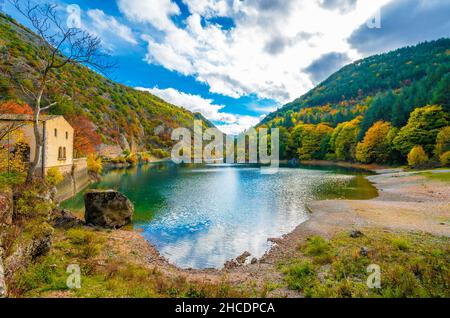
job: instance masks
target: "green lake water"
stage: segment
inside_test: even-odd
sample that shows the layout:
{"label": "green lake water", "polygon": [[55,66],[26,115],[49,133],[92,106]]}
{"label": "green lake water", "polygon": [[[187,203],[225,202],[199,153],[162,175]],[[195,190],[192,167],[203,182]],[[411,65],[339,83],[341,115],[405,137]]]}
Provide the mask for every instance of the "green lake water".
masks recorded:
{"label": "green lake water", "polygon": [[[364,177],[364,172],[334,167],[305,167],[297,168],[281,167],[278,173],[270,175],[261,174],[259,167],[246,165],[225,165],[179,166],[169,163],[158,163],[139,166],[131,169],[113,170],[105,173],[101,182],[91,185],[90,188],[116,189],[125,194],[135,205],[134,227],[141,230],[144,237],[159,249],[160,253],[171,262],[183,268],[220,268],[228,260],[234,258],[247,251],[254,257],[261,257],[272,245],[267,239],[273,237],[278,237],[291,231],[299,224],[308,219],[307,202],[312,200],[341,198],[360,199],[368,199],[377,196],[377,190]],[[63,203],[63,207],[79,212],[84,210],[83,197],[82,193]]]}

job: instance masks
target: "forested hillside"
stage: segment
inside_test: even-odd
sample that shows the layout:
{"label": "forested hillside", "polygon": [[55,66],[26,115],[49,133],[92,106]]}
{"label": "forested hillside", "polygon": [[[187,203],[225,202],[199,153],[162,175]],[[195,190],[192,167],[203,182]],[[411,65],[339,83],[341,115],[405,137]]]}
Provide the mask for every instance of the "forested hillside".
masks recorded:
{"label": "forested hillside", "polygon": [[448,88],[450,84],[450,39],[442,39],[437,41],[423,43],[413,47],[406,47],[384,54],[372,56],[355,62],[344,67],[309,92],[266,117],[261,124],[269,124],[274,121],[278,125],[289,127],[300,121],[316,124],[320,122],[327,122],[334,126],[340,123],[354,118],[368,110],[369,115],[364,126],[370,127],[371,122],[381,119],[390,121],[397,126],[405,125],[409,114],[415,107],[431,103],[438,103],[443,105],[446,110],[450,110],[450,100]]}
{"label": "forested hillside", "polygon": [[[139,91],[116,83],[83,66],[68,65],[52,75],[54,79],[45,98],[50,101],[58,101],[57,105],[50,109],[50,113],[64,115],[74,127],[76,135],[75,146],[77,155],[85,155],[102,145],[119,145],[124,149],[133,144],[139,150],[168,150],[172,143],[170,136],[172,129],[176,127],[192,127],[194,118],[205,119],[199,114],[194,114],[183,108],[172,105],[149,93]],[[23,107],[18,112],[26,112],[26,104],[27,100],[21,89],[18,88],[19,84],[11,80],[10,74],[14,74],[18,66],[25,66],[29,71],[28,78],[23,79],[21,84],[26,87],[31,85],[35,71],[35,66],[40,62],[36,55],[34,44],[36,35],[7,16],[0,14],[0,53],[2,57],[0,61],[0,103],[6,109],[12,110]]]}
{"label": "forested hillside", "polygon": [[344,67],[306,94],[266,117],[257,127],[279,127],[281,131],[281,153],[284,158],[317,159],[332,159],[353,161],[387,163],[400,163],[405,162],[410,151],[416,146],[424,147],[426,157],[436,159],[448,150],[448,136],[442,136],[446,145],[436,153],[435,149],[437,133],[448,125],[450,106],[450,39],[441,39],[436,41],[423,43],[413,47],[402,48],[385,54],[377,55],[358,61]]}

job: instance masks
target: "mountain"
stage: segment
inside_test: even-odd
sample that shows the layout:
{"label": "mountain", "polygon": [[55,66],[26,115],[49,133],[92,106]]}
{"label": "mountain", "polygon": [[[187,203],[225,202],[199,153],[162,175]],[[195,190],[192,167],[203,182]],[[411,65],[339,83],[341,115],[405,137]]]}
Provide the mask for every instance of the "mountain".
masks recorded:
{"label": "mountain", "polygon": [[[50,90],[45,98],[59,103],[50,110],[50,114],[61,114],[65,116],[79,134],[85,134],[84,138],[76,138],[76,140],[88,140],[94,144],[87,148],[80,145],[75,145],[82,152],[87,149],[98,148],[110,145],[120,145],[122,149],[126,149],[129,145],[134,145],[137,150],[167,150],[172,146],[171,131],[177,127],[192,127],[194,119],[202,119],[208,127],[213,125],[198,113],[193,113],[183,108],[171,104],[147,92],[138,91],[134,89],[114,82],[83,66],[77,65],[68,65],[53,75],[54,88]],[[8,16],[0,14],[0,53],[8,58],[0,58],[0,102],[15,100],[19,103],[28,102],[18,85],[13,83],[8,75],[17,71],[17,65],[26,66],[31,77],[39,60],[36,55],[36,39],[37,35]],[[30,79],[25,79],[22,83],[25,87]]]}
{"label": "mountain", "polygon": [[411,112],[417,107],[433,103],[442,105],[445,111],[450,111],[450,39],[446,38],[434,41],[422,43],[415,46],[401,48],[391,52],[373,56],[359,60],[342,68],[316,87],[297,99],[265,117],[258,126],[279,127],[291,128],[300,123],[313,124],[326,123],[333,127],[363,115],[359,136],[361,140],[365,133],[376,121],[383,120],[391,122],[394,126],[399,127],[405,125]]}

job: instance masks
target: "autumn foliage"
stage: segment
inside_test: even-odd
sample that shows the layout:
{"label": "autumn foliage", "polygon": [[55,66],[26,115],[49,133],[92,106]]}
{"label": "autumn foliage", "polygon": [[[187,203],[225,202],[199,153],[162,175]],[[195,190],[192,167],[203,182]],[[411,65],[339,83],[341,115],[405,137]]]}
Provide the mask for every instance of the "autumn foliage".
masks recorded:
{"label": "autumn foliage", "polygon": [[358,143],[356,153],[356,158],[359,162],[366,163],[371,163],[375,162],[380,163],[384,163],[388,161],[389,157],[390,148],[390,144],[388,138],[389,133],[392,127],[390,123],[382,121],[378,121],[368,130],[362,142]]}
{"label": "autumn foliage", "polygon": [[82,115],[76,115],[68,118],[69,123],[71,124],[74,129],[74,151],[75,157],[79,157],[88,155],[96,152],[96,147],[102,143],[101,137],[96,131],[94,124],[86,117]]}
{"label": "autumn foliage", "polygon": [[422,146],[416,146],[412,148],[407,157],[408,165],[412,168],[421,168],[425,166],[428,162],[429,160],[428,156],[424,150]]}
{"label": "autumn foliage", "polygon": [[18,103],[14,101],[7,101],[5,102],[0,102],[0,114],[27,114],[31,115],[33,113],[31,108],[28,104],[24,103]]}

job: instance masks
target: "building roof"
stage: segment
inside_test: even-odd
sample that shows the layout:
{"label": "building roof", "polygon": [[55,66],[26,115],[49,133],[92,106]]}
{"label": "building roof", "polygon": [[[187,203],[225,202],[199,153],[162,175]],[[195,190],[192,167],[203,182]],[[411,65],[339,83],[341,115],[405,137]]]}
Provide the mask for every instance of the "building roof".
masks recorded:
{"label": "building roof", "polygon": [[[33,121],[33,115],[25,114],[0,114],[0,121]],[[38,120],[42,122],[46,121],[61,117],[64,117],[61,115],[40,115]]]}

